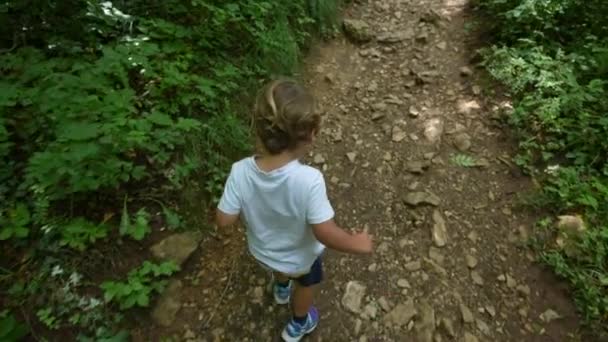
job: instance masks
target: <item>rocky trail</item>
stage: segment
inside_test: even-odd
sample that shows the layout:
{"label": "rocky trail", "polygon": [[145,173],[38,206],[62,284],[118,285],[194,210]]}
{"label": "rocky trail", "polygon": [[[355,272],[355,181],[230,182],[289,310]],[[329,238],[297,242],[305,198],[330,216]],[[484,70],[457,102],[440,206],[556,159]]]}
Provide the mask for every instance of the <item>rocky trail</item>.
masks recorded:
{"label": "rocky trail", "polygon": [[[537,216],[518,205],[519,195],[533,187],[529,179],[521,175],[512,160],[516,148],[502,119],[509,107],[507,98],[496,94],[482,82],[481,73],[471,62],[476,39],[469,30],[472,20],[462,0],[389,0],[353,4],[344,12],[346,35],[319,46],[306,61],[305,81],[316,95],[325,114],[323,130],[314,152],[308,161],[323,170],[339,224],[347,227],[368,228],[375,238],[376,252],[368,258],[329,252],[325,258],[326,279],[320,288],[317,304],[322,322],[308,341],[578,341],[579,324],[573,304],[558,281],[534,262],[535,257],[526,243]],[[157,324],[150,323],[146,312],[134,334],[140,341],[160,341],[164,335],[175,341],[275,341],[290,314],[287,307],[274,305],[270,292],[270,277],[247,256],[243,232],[235,229],[204,237],[200,247],[183,266],[181,279],[173,282],[153,314]]]}

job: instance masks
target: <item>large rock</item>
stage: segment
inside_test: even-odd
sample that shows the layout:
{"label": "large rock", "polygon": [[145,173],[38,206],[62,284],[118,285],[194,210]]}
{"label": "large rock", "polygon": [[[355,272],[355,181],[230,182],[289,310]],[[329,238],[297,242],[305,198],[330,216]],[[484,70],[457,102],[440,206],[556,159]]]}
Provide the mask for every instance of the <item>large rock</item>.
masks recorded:
{"label": "large rock", "polygon": [[439,118],[433,118],[428,120],[424,124],[424,135],[427,140],[431,143],[438,143],[441,139],[444,129],[444,125],[443,121]]}
{"label": "large rock", "polygon": [[440,322],[440,326],[449,337],[454,338],[456,335],[453,321],[449,318],[442,318]]}
{"label": "large rock", "polygon": [[365,22],[360,20],[354,19],[344,19],[343,24],[344,31],[348,38],[357,43],[363,43],[371,41],[373,37],[370,31],[369,25]]}
{"label": "large rock", "polygon": [[166,327],[172,326],[176,316],[182,305],[181,298],[181,291],[183,286],[181,280],[172,280],[167,287],[159,299],[151,314],[153,321],[157,324]]}
{"label": "large rock", "polygon": [[406,170],[407,171],[414,174],[421,174],[430,166],[430,162],[426,161],[407,161],[404,166]]}
{"label": "large rock", "polygon": [[476,320],[475,319],[472,312],[471,311],[466,305],[462,304],[460,304],[460,309],[462,317],[463,322],[466,323],[472,323]]}
{"label": "large rock", "polygon": [[464,342],[477,342],[479,341],[477,337],[474,335],[468,332],[465,332],[464,335]]}
{"label": "large rock", "polygon": [[360,312],[362,299],[365,293],[366,287],[358,281],[349,281],[346,286],[345,292],[342,298],[342,305],[349,311],[357,314]]}
{"label": "large rock", "polygon": [[377,39],[379,43],[391,44],[396,43],[414,38],[415,32],[412,28],[401,31],[393,32],[386,32],[378,34]]}
{"label": "large rock", "polygon": [[420,319],[416,323],[416,327],[417,337],[416,341],[423,342],[432,342],[435,329],[436,325],[435,318],[435,313],[433,308],[428,302],[424,301],[420,304]]}
{"label": "large rock", "polygon": [[454,137],[454,145],[459,151],[464,152],[470,149],[471,145],[471,138],[468,134],[463,132],[458,134]]}
{"label": "large rock", "polygon": [[405,131],[398,126],[394,126],[392,130],[392,136],[391,134],[392,141],[396,142],[400,142],[406,138],[407,134]]}
{"label": "large rock", "polygon": [[468,268],[473,269],[477,266],[478,262],[478,259],[472,255],[468,254],[465,255],[466,264]]}
{"label": "large rock", "polygon": [[411,299],[406,302],[398,305],[384,317],[384,321],[386,325],[393,325],[398,327],[405,326],[416,316],[417,312],[412,299]]}
{"label": "large rock", "polygon": [[177,265],[181,265],[198,247],[202,237],[200,233],[194,232],[186,232],[174,234],[164,239],[150,248],[152,255],[156,258],[163,261],[174,261]]}
{"label": "large rock", "polygon": [[434,222],[432,229],[432,237],[434,244],[438,247],[442,247],[447,244],[448,236],[446,224],[445,220],[441,214],[438,210],[434,210],[432,217]]}
{"label": "large rock", "polygon": [[411,192],[406,194],[404,198],[404,202],[409,205],[414,206],[420,205],[422,204],[426,204],[434,206],[438,206],[442,200],[438,196],[431,193],[425,192]]}
{"label": "large rock", "polygon": [[550,323],[552,321],[562,318],[557,312],[551,309],[548,309],[539,316],[542,321],[546,323]]}

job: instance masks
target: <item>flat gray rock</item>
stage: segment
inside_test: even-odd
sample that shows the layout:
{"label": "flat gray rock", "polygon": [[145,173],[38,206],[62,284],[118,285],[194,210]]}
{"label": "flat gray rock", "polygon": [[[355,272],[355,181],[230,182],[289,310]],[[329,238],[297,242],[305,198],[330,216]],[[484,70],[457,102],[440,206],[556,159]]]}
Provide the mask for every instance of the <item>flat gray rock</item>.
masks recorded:
{"label": "flat gray rock", "polygon": [[157,324],[164,327],[168,327],[172,325],[178,312],[182,308],[181,295],[181,291],[183,286],[181,280],[172,280],[162,294],[153,310],[151,314],[152,320]]}
{"label": "flat gray rock", "polygon": [[342,305],[349,311],[358,315],[361,310],[361,304],[363,297],[365,294],[366,287],[358,281],[349,281],[346,286],[345,292],[342,298]]}
{"label": "flat gray rock", "polygon": [[435,330],[436,325],[435,318],[435,313],[433,307],[428,302],[422,301],[419,307],[420,319],[417,319],[416,325],[416,329],[417,337],[416,341],[425,342],[433,342],[433,337]]}
{"label": "flat gray rock", "polygon": [[384,321],[386,325],[392,325],[400,327],[401,326],[405,326],[416,316],[417,312],[412,299],[410,299],[406,302],[398,305],[384,317]]}
{"label": "flat gray rock", "polygon": [[404,198],[404,202],[409,205],[416,206],[425,204],[434,206],[438,206],[442,200],[438,196],[428,192],[411,192],[406,194]]}
{"label": "flat gray rock", "polygon": [[432,215],[434,223],[432,227],[432,237],[434,244],[438,247],[442,247],[446,245],[448,241],[448,235],[447,230],[446,223],[442,215],[438,210],[434,210],[433,215]]}
{"label": "flat gray rock", "polygon": [[369,25],[365,22],[361,20],[353,19],[343,19],[343,26],[346,36],[354,42],[359,43],[363,43],[368,42],[372,40],[373,36],[370,31]]}
{"label": "flat gray rock", "polygon": [[158,243],[150,247],[150,251],[155,258],[164,261],[173,261],[178,265],[182,265],[185,260],[197,249],[202,238],[201,234],[197,232],[186,232],[182,233],[177,233],[167,237]]}

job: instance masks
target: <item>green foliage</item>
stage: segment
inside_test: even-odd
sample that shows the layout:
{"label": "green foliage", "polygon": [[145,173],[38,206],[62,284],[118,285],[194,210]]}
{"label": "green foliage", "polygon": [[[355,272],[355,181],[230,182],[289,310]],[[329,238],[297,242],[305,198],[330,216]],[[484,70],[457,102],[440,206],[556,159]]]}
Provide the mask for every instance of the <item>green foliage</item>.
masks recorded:
{"label": "green foliage", "polygon": [[61,228],[60,232],[61,234],[60,245],[69,247],[81,251],[85,251],[86,247],[94,243],[99,239],[105,238],[107,235],[109,230],[108,226],[101,224],[94,224],[81,217],[69,221]]}
{"label": "green foliage", "polygon": [[82,275],[74,271],[70,271],[59,264],[51,258],[40,268],[37,274],[25,283],[15,283],[9,291],[9,293],[13,299],[25,300],[36,294],[40,300],[35,306],[36,318],[49,329],[58,330],[67,327],[75,327],[83,339],[89,336],[95,336],[104,337],[98,332],[105,331],[105,335],[117,334],[113,331],[113,327],[123,318],[107,309],[101,299],[83,291],[88,285],[84,283]]}
{"label": "green foliage", "polygon": [[0,312],[0,341],[7,342],[15,342],[19,341],[23,338],[28,334],[29,330],[25,325],[17,321],[13,314],[8,311],[9,310],[5,310]]}
{"label": "green foliage", "polygon": [[608,2],[600,0],[553,0],[543,1],[521,0],[512,1],[496,0],[477,0],[478,5],[490,17],[498,44],[484,51],[485,64],[490,74],[507,86],[514,96],[514,108],[510,121],[521,137],[521,153],[515,160],[540,180],[543,186],[536,202],[559,213],[581,213],[589,223],[588,229],[573,247],[575,253],[548,241],[543,247],[543,260],[554,268],[557,273],[571,283],[576,303],[588,322],[603,326],[608,321],[608,208],[608,96],[608,18],[605,14],[608,10]]}
{"label": "green foliage", "polygon": [[164,217],[167,224],[168,228],[172,229],[176,229],[181,227],[182,226],[182,222],[179,215],[170,209],[164,206],[162,208]]}
{"label": "green foliage", "polygon": [[149,215],[144,208],[140,209],[134,216],[133,222],[130,218],[127,209],[126,197],[125,197],[119,231],[122,236],[126,235],[138,241],[142,240],[150,231],[149,222]]}
{"label": "green foliage", "polygon": [[36,313],[37,318],[38,317],[39,321],[43,323],[46,327],[52,330],[56,330],[58,329],[60,325],[59,325],[57,317],[54,316],[52,312],[52,308],[48,307],[47,307],[43,309],[39,309]]}
{"label": "green foliage", "polygon": [[105,327],[101,327],[96,329],[92,337],[85,336],[83,335],[79,335],[77,341],[80,342],[125,342],[130,341],[130,337],[128,332],[123,330],[116,332],[112,331]]}
{"label": "green foliage", "polygon": [[165,262],[157,265],[145,260],[142,266],[129,272],[126,282],[105,281],[100,286],[104,292],[104,297],[106,302],[116,302],[122,310],[128,309],[134,306],[145,307],[149,305],[150,296],[153,292],[160,293],[166,285],[166,280],[160,280],[156,278],[167,277],[180,269],[174,262]]}
{"label": "green foliage", "polygon": [[468,168],[476,166],[477,164],[476,160],[472,157],[468,155],[462,154],[457,154],[453,156],[452,156],[450,160],[453,164],[461,167],[465,167]]}
{"label": "green foliage", "polygon": [[587,320],[608,319],[608,296],[606,293],[608,285],[608,274],[606,271],[606,266],[608,262],[608,226],[600,226],[593,229],[583,236],[582,240],[577,242],[576,250],[575,254],[568,255],[557,250],[551,250],[544,253],[542,257],[543,261],[552,266],[558,274],[571,282],[575,293],[575,300],[578,306],[583,309],[583,314]]}
{"label": "green foliage", "polygon": [[13,237],[16,238],[26,238],[29,234],[28,224],[30,223],[30,214],[28,208],[22,203],[18,203],[15,207],[8,210],[8,217],[4,218],[0,210],[0,241],[9,239]]}
{"label": "green foliage", "polygon": [[[315,34],[330,35],[335,29],[338,2],[314,0],[287,1],[139,0],[117,2],[74,0],[8,0],[0,4],[0,98],[0,241],[9,248],[11,257],[22,258],[29,269],[2,280],[1,287],[9,287],[11,306],[29,305],[48,328],[82,330],[79,340],[122,341],[127,337],[112,328],[118,319],[103,302],[90,309],[80,307],[92,300],[83,286],[69,283],[50,263],[68,268],[86,256],[83,251],[97,252],[95,246],[117,235],[142,242],[151,231],[150,222],[154,219],[142,205],[150,200],[188,196],[193,200],[179,207],[192,206],[196,215],[219,196],[230,163],[250,150],[250,137],[247,117],[253,92],[263,80],[277,74],[293,74],[297,69],[300,58]],[[154,273],[169,274],[169,265],[159,270],[145,264],[140,271],[130,273],[126,282],[105,282],[105,294],[123,308],[145,304],[164,282],[155,280]],[[187,226],[178,213],[159,202],[165,226],[174,229]],[[139,211],[128,212],[126,197]]]}

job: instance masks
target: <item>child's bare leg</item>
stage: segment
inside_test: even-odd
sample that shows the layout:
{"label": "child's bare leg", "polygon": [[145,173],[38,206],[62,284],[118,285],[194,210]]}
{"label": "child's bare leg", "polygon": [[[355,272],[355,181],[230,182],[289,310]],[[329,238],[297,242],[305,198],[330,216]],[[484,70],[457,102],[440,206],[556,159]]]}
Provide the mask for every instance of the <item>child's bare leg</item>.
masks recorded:
{"label": "child's bare leg", "polygon": [[295,288],[292,300],[292,304],[294,317],[306,317],[313,303],[314,297],[314,290],[315,286],[309,286],[305,287],[299,284],[297,284]]}

